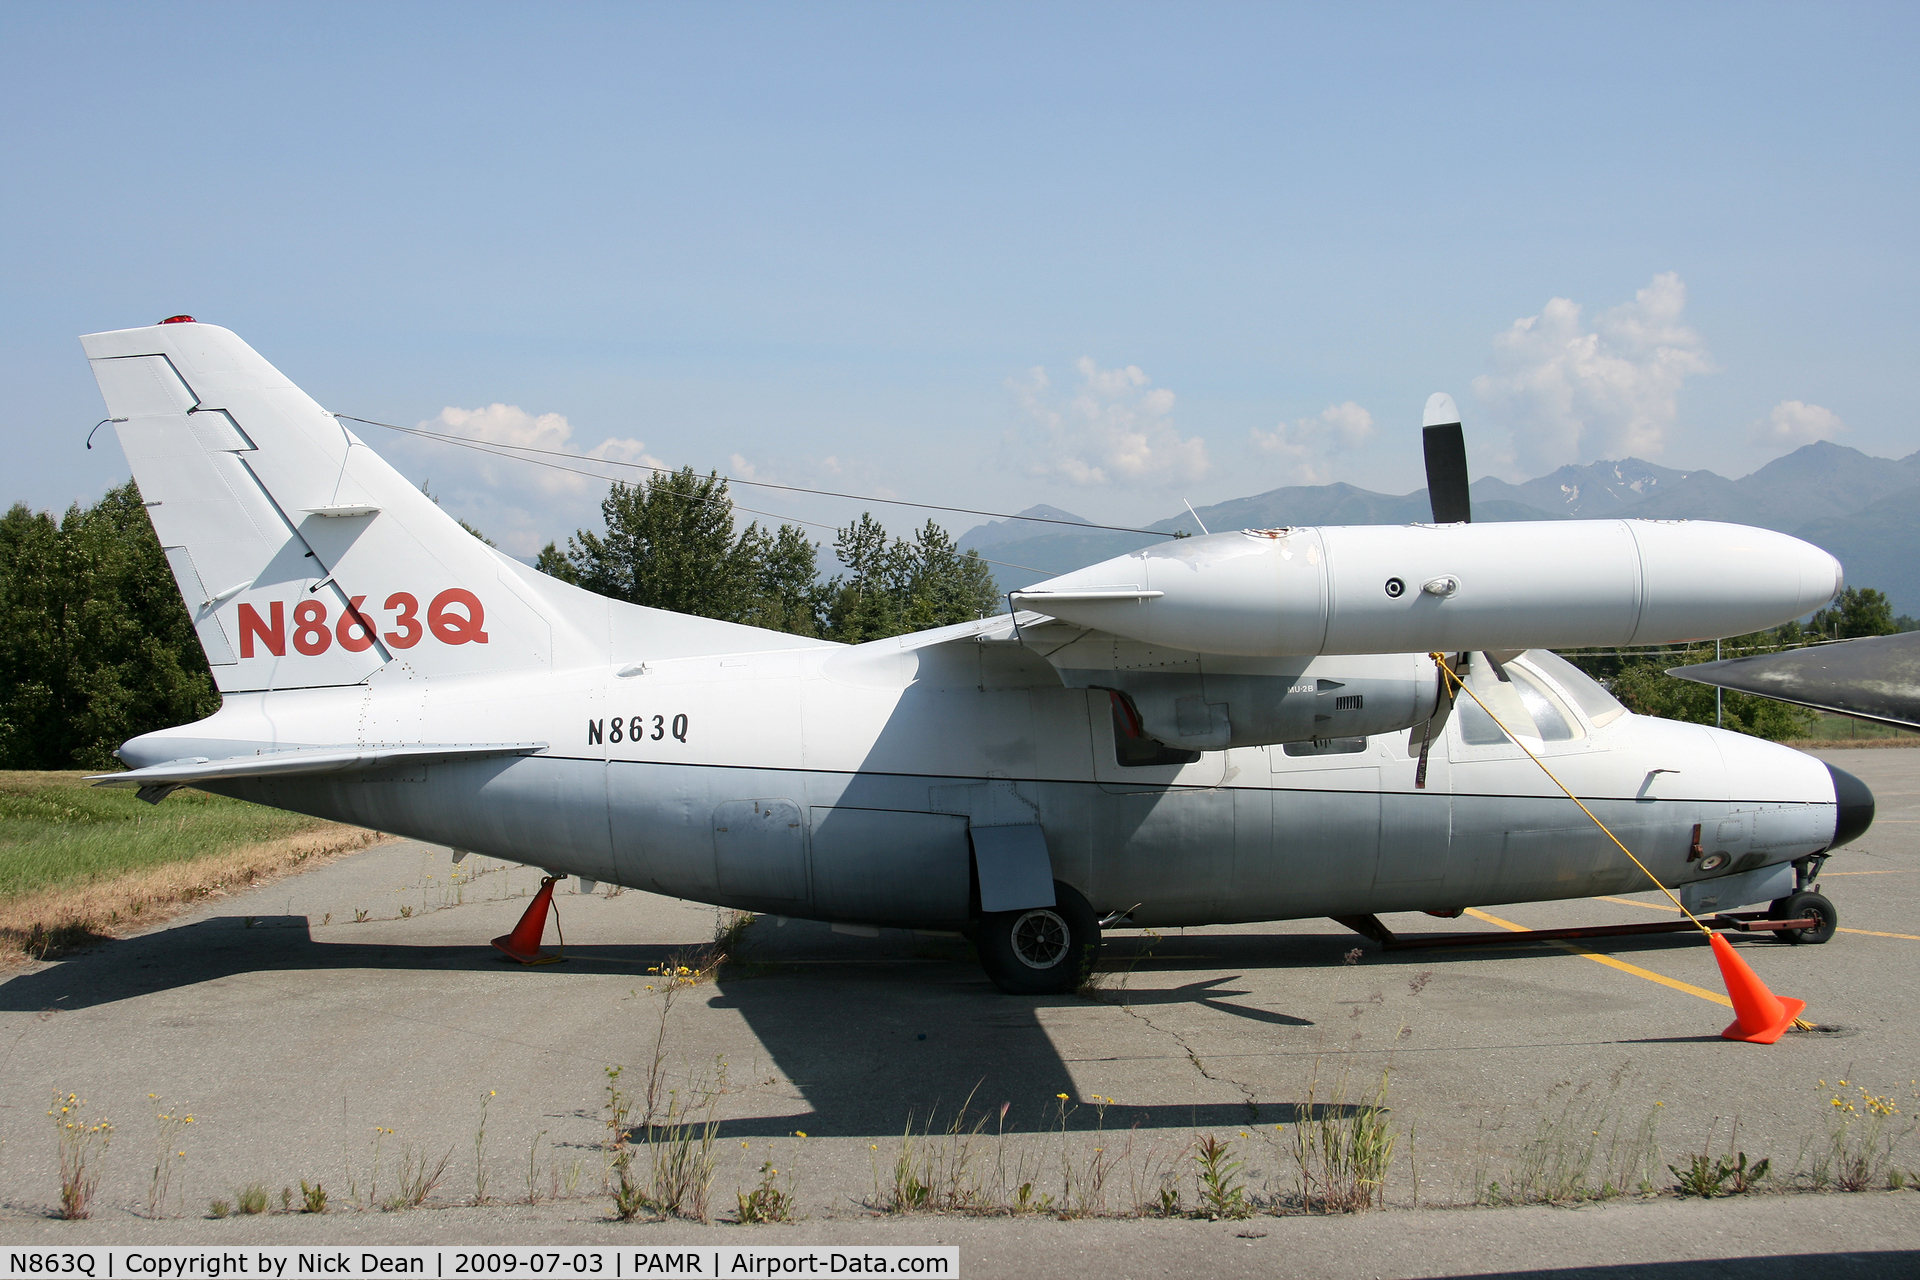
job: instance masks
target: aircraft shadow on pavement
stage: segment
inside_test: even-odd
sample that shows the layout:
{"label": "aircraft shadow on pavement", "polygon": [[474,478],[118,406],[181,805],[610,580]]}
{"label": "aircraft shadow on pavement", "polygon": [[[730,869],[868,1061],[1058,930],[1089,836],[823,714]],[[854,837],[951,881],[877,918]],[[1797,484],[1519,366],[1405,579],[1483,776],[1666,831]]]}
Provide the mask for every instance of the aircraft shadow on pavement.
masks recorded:
{"label": "aircraft shadow on pavement", "polygon": [[[719,1131],[729,1136],[863,1135],[985,1121],[987,1131],[1151,1129],[1289,1123],[1308,1113],[1293,1105],[1215,1101],[1142,1107],[1124,1099],[1102,1109],[1086,1103],[1040,1018],[1042,1008],[1087,1008],[1079,996],[1011,997],[993,991],[962,940],[890,932],[875,940],[834,935],[824,926],[797,921],[781,931],[762,920],[715,985],[700,989],[712,1008],[737,1010],[780,1073],[805,1098],[801,1115],[728,1118]],[[0,983],[0,1012],[91,1009],[251,973],[379,971],[520,972],[485,943],[447,946],[314,940],[304,915],[212,918],[124,940],[105,939],[49,967]],[[1278,1031],[1312,1024],[1286,1013],[1239,1003],[1248,993],[1230,976],[1167,984],[1150,956],[1131,965],[1127,989],[1108,998],[1145,1008],[1193,1004]],[[563,976],[611,975],[634,980],[688,950],[684,944],[568,946],[565,965],[527,972]],[[1182,1075],[1190,1070],[1182,1052],[1168,1050]]]}
{"label": "aircraft shadow on pavement", "polygon": [[[0,1012],[84,1009],[249,973],[308,970],[512,971],[519,968],[487,944],[448,946],[320,942],[311,937],[306,916],[217,917],[125,940],[105,939],[63,959],[55,966],[0,982]],[[567,972],[637,976],[688,949],[683,946],[639,945],[568,947]]]}
{"label": "aircraft shadow on pavement", "polygon": [[[1147,1106],[1124,1098],[1102,1109],[1086,1103],[1039,1015],[1045,1007],[1088,1008],[1080,996],[1011,997],[993,991],[962,940],[889,931],[878,939],[838,936],[819,924],[792,920],[784,929],[763,918],[750,928],[715,986],[704,989],[711,1008],[736,1010],[808,1109],[802,1114],[727,1119],[720,1130],[730,1136],[866,1135],[987,1122],[987,1130],[1126,1130],[1292,1123],[1306,1114],[1288,1103],[1211,1102]],[[314,940],[304,915],[214,918],[125,940],[106,940],[48,968],[0,983],[0,1011],[81,1010],[258,972],[380,970],[512,973],[518,969],[484,943],[439,946]],[[1237,1019],[1252,1033],[1281,1036],[1314,1023],[1286,1011],[1249,1003],[1237,973],[1278,969],[1327,972],[1363,947],[1362,964],[1382,958],[1376,946],[1343,934],[1227,934],[1111,939],[1100,1002],[1137,1008],[1146,1017],[1183,1004]],[[542,974],[638,978],[686,951],[684,943],[568,946],[565,967],[534,970]],[[1389,958],[1427,967],[1484,961],[1497,953],[1477,950],[1393,953]],[[1683,937],[1632,938],[1638,949],[1699,944]],[[1182,1049],[1169,1047],[1170,1070],[1189,1071]],[[1128,1052],[1155,1034],[1143,1023]]]}

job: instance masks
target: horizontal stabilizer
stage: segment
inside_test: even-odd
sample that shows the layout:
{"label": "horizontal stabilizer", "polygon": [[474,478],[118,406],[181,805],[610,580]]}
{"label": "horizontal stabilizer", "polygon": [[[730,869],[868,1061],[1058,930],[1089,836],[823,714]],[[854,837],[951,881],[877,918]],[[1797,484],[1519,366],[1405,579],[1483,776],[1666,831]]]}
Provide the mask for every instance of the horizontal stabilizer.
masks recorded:
{"label": "horizontal stabilizer", "polygon": [[107,787],[170,788],[203,782],[249,778],[301,776],[368,770],[398,763],[431,763],[444,761],[533,754],[546,750],[547,743],[491,744],[342,745],[292,749],[216,760],[197,757],[177,760],[125,772],[90,776],[87,781]]}

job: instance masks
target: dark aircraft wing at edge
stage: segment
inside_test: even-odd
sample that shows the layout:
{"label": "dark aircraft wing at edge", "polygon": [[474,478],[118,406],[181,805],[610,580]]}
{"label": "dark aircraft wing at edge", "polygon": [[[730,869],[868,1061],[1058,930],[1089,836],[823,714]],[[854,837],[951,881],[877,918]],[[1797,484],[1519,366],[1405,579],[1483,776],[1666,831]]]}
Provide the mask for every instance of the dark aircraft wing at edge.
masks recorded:
{"label": "dark aircraft wing at edge", "polygon": [[1920,730],[1920,632],[1908,632],[1668,669],[1667,675],[1903,728]]}

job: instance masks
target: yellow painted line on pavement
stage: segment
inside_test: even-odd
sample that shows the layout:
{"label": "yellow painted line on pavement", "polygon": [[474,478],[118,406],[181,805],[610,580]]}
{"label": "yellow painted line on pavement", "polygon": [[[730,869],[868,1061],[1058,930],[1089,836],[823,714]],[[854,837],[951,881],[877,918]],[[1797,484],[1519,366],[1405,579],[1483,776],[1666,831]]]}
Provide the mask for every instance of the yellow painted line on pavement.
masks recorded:
{"label": "yellow painted line on pavement", "polygon": [[[1731,1002],[1727,996],[1692,985],[1591,950],[1574,943],[1562,940],[1550,940],[1548,944],[1600,964],[1712,1002],[1730,1008]],[[1527,927],[1494,916],[1474,908],[1467,908],[1465,914],[1507,930],[1517,932],[1529,931]]]}
{"label": "yellow painted line on pavement", "polygon": [[[1597,899],[1610,902],[1677,914],[1674,909],[1663,904],[1651,903],[1604,895],[1596,895]],[[1836,931],[1842,933],[1907,940],[1920,941],[1920,935],[1874,931],[1840,927]],[[1863,872],[1847,874],[1890,874],[1894,872]]]}

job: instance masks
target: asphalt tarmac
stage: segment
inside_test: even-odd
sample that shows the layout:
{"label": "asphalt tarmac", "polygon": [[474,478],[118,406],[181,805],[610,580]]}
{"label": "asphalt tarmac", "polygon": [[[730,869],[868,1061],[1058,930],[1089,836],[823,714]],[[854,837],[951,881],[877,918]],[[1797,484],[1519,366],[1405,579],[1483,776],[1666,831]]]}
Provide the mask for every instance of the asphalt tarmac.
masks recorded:
{"label": "asphalt tarmac", "polygon": [[[1852,1144],[1873,1120],[1865,1094],[1898,1107],[1878,1128],[1900,1168],[1920,1167],[1920,1083],[1920,750],[1824,752],[1871,785],[1880,805],[1874,828],[1831,860],[1822,878],[1843,930],[1824,947],[1742,939],[1736,946],[1774,991],[1806,1000],[1816,1029],[1766,1047],[1723,1041],[1719,973],[1698,934],[1389,953],[1327,920],[1109,936],[1103,987],[1091,997],[1008,998],[986,983],[961,939],[888,931],[873,939],[762,917],[735,942],[724,978],[665,994],[656,968],[694,959],[715,938],[715,910],[635,892],[558,895],[567,962],[522,969],[486,945],[514,924],[539,873],[400,841],[258,889],[218,898],[156,930],[16,973],[0,986],[0,1238],[10,1242],[527,1241],[696,1237],[743,1228],[611,1224],[604,1186],[608,1066],[637,1097],[654,1076],[657,1108],[710,1101],[717,1163],[711,1211],[723,1218],[769,1160],[791,1184],[803,1223],[758,1231],[769,1241],[961,1242],[966,1274],[1174,1274],[1198,1265],[1223,1275],[1297,1269],[1332,1275],[1560,1274],[1568,1268],[1745,1258],[1856,1253],[1850,1275],[1920,1271],[1920,1195],[1909,1192],[1624,1203],[1574,1210],[1464,1207],[1539,1181],[1591,1137],[1590,1180],[1633,1169],[1667,1187],[1690,1152],[1741,1151],[1805,1182],[1818,1175],[1852,1103]],[[993,1199],[1068,1193],[1097,1155],[1111,1164],[1097,1205],[1122,1214],[1169,1186],[1192,1206],[1196,1134],[1229,1141],[1249,1192],[1284,1199],[1299,1190],[1292,1142],[1301,1118],[1358,1101],[1383,1084],[1397,1140],[1383,1214],[1227,1221],[879,1218],[906,1128],[935,1130],[917,1149],[948,1160],[961,1146],[939,1136],[964,1108],[973,1180]],[[57,1091],[116,1124],[91,1222],[55,1222],[58,1148],[46,1100]],[[1482,908],[1480,918],[1386,917],[1399,934],[1657,921],[1664,899],[1655,894]],[[206,1205],[248,1183],[294,1188],[321,1181],[336,1213],[213,1220]],[[424,1153],[449,1163],[424,1211],[347,1211],[394,1194],[402,1164]],[[162,1141],[174,1155],[158,1220],[147,1218]],[[159,1112],[195,1118],[162,1136]],[[482,1168],[489,1205],[473,1207]]]}

